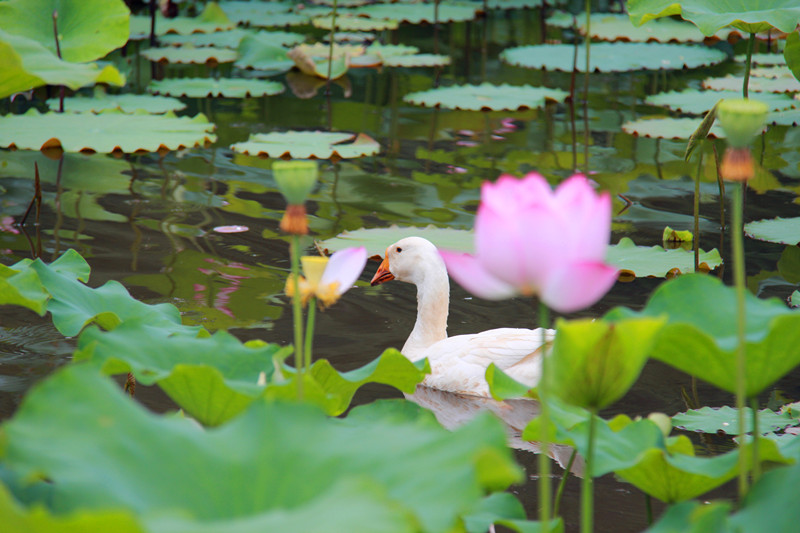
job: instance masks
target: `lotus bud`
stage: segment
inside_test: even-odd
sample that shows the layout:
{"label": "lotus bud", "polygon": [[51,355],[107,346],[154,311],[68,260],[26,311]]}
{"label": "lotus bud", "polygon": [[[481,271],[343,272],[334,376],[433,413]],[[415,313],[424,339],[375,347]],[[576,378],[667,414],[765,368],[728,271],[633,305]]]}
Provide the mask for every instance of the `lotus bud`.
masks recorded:
{"label": "lotus bud", "polygon": [[664,436],[664,437],[668,437],[672,429],[672,423],[671,418],[667,415],[663,413],[659,412],[654,412],[649,414],[647,418],[656,424],[659,428]]}
{"label": "lotus bud", "polygon": [[717,117],[726,135],[729,145],[734,148],[743,148],[749,146],[753,138],[763,130],[768,112],[768,106],[763,102],[747,99],[725,99],[718,104]]}
{"label": "lotus bud", "polygon": [[301,160],[299,161],[275,161],[272,166],[273,176],[278,188],[285,198],[289,205],[302,205],[306,200],[308,195],[311,191],[316,183],[318,178],[318,171],[317,162]]}

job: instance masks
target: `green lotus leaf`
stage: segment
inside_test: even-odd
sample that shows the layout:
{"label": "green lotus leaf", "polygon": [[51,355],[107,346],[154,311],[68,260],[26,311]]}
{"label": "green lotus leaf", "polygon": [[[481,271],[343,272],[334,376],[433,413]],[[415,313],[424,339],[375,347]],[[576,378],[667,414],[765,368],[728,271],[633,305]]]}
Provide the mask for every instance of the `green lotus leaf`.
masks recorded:
{"label": "green lotus leaf", "polygon": [[383,256],[387,247],[398,240],[410,236],[419,236],[425,238],[441,249],[471,252],[474,246],[474,232],[450,228],[438,228],[431,225],[426,227],[403,227],[393,226],[386,228],[359,229],[351,231],[345,231],[332,238],[316,242],[317,248],[324,256],[345,248],[356,246],[364,246],[370,256]]}
{"label": "green lotus leaf", "polygon": [[563,102],[569,94],[565,91],[541,87],[500,85],[494,85],[487,83],[479,85],[467,85],[439,88],[426,91],[407,94],[403,99],[412,104],[427,107],[443,107],[449,109],[456,109],[477,111],[488,110],[506,110],[513,111],[545,106],[546,100],[558,102]]}
{"label": "green lotus leaf", "polygon": [[159,116],[144,114],[125,115],[121,113],[107,112],[97,115],[87,115],[51,113],[41,114],[33,110],[24,114],[0,117],[0,146],[35,150],[60,146],[65,152],[92,151],[102,153],[171,150],[195,146],[214,141],[217,137],[211,133],[213,127],[201,113],[194,117],[177,117],[171,112]]}
{"label": "green lotus leaf", "polygon": [[[766,123],[781,126],[796,126],[800,125],[800,110],[796,109],[786,110],[772,112],[767,116]],[[797,99],[794,100],[797,104]]]}
{"label": "green lotus leaf", "polygon": [[[176,33],[186,35],[194,33],[210,33],[231,30],[236,26],[226,15],[216,2],[209,2],[198,17],[186,17],[180,16],[168,19],[157,12],[155,31],[156,35],[162,35],[170,33]],[[151,20],[149,16],[130,16],[130,33],[132,39],[149,37],[151,29]]]}
{"label": "green lotus leaf", "polygon": [[[395,3],[395,4],[376,4],[359,7],[349,11],[350,15],[357,16],[364,16],[374,19],[396,20],[401,23],[419,24],[424,23],[432,23],[436,20],[435,15],[435,7],[433,3],[418,4]],[[479,6],[475,4],[454,2],[440,4],[438,10],[438,23],[471,21],[476,18]]]}
{"label": "green lotus leaf", "polygon": [[[80,96],[64,98],[64,111],[74,113],[99,113],[109,110],[115,110],[124,113],[134,113],[138,111],[142,111],[152,114],[161,114],[171,111],[178,111],[185,108],[186,104],[175,98],[159,96],[128,94],[96,94],[91,97]],[[59,106],[59,98],[52,98],[47,100],[47,104],[52,110],[57,110]]]}
{"label": "green lotus leaf", "polygon": [[[769,53],[754,53],[751,57],[751,64],[761,66],[782,65],[786,65],[786,60],[783,54]],[[745,64],[747,58],[746,54],[734,55],[734,61],[741,64]]]}
{"label": "green lotus leaf", "polygon": [[751,76],[756,77],[777,79],[782,78],[792,78],[794,73],[785,65],[772,65],[774,66],[756,67],[751,69]]}
{"label": "green lotus leaf", "polygon": [[[645,247],[636,245],[631,239],[624,237],[615,245],[610,246],[607,255],[607,262],[621,269],[632,273],[637,277],[664,277],[671,271],[677,269],[682,273],[689,273],[694,271],[694,256],[692,251],[677,249],[666,250],[660,246]],[[702,270],[712,270],[722,264],[722,259],[716,248],[708,252],[700,250],[699,262]]]}
{"label": "green lotus leaf", "polygon": [[46,47],[52,54],[57,55],[53,29],[53,13],[57,12],[57,23],[61,56],[64,61],[81,63],[95,60],[124,45],[128,39],[128,27],[129,11],[123,0],[9,0],[0,3],[0,28],[11,33],[31,39]]}
{"label": "green lotus leaf", "polygon": [[634,25],[638,26],[652,19],[675,15],[679,15],[684,19],[694,23],[705,35],[712,36],[720,29],[729,25],[744,32],[753,33],[765,32],[774,27],[785,33],[794,31],[800,16],[800,6],[793,0],[761,0],[754,3],[748,0],[630,0],[627,5],[627,10]]}
{"label": "green lotus leaf", "polygon": [[[644,99],[646,104],[657,106],[661,106],[687,114],[702,115],[714,107],[719,100],[727,98],[734,99],[741,98],[741,91],[714,91],[690,89],[679,91],[671,91],[648,96]],[[797,106],[798,102],[787,95],[774,93],[760,93],[752,95],[752,99],[763,102],[769,106],[771,110],[785,110]]]}
{"label": "green lotus leaf", "polygon": [[[590,53],[590,69],[595,72],[620,72],[642,70],[671,70],[707,66],[722,62],[728,57],[721,51],[701,46],[653,43],[600,43],[592,46]],[[576,48],[570,44],[546,44],[515,47],[507,49],[500,54],[500,60],[519,67],[570,72],[573,70],[573,56]],[[582,73],[585,68],[585,48],[578,47],[576,69]]]}
{"label": "green lotus leaf", "polygon": [[270,38],[266,37],[261,33],[245,36],[241,41],[238,50],[238,58],[235,63],[235,67],[262,70],[286,71],[292,68],[294,62],[287,56],[288,50],[282,46],[278,46],[271,42]]}
{"label": "green lotus leaf", "polygon": [[288,2],[274,1],[261,1],[256,3],[248,1],[227,0],[219,5],[230,20],[238,24],[265,25],[252,23],[251,21],[268,20],[267,16],[278,13],[287,13],[292,10],[293,4]]}
{"label": "green lotus leaf", "polygon": [[[737,310],[735,289],[724,286],[718,278],[699,274],[687,274],[668,281],[657,288],[642,311],[637,313],[625,308],[617,308],[606,316],[610,319],[635,316],[668,316],[668,322],[659,336],[651,356],[729,392],[736,392],[736,367],[735,363],[737,342],[736,316]],[[760,300],[748,292],[746,296],[746,396],[753,397],[800,363],[800,315],[790,310],[778,299]]]}
{"label": "green lotus leaf", "polygon": [[324,6],[333,6],[335,2],[338,7],[355,7],[365,5],[371,2],[369,0],[312,0],[312,3],[317,5]]}
{"label": "green lotus leaf", "polygon": [[749,222],[744,227],[745,234],[752,238],[764,241],[790,245],[795,245],[800,244],[800,217],[786,218],[777,217],[773,219],[767,219]]}
{"label": "green lotus leaf", "polygon": [[[126,397],[118,385],[84,365],[70,365],[40,384],[28,395],[12,420],[4,423],[4,466],[20,480],[11,489],[21,491],[36,478],[47,478],[47,499],[30,503],[47,504],[58,513],[112,509],[133,511],[150,532],[196,531],[317,531],[322,520],[330,532],[375,531],[444,531],[455,528],[460,514],[478,503],[487,491],[502,490],[522,476],[505,445],[505,435],[500,423],[486,415],[451,433],[438,426],[429,412],[408,409],[406,402],[380,402],[354,409],[346,419],[329,418],[311,406],[254,402],[243,414],[218,429],[206,430],[180,417],[155,415]],[[136,453],[129,453],[134,442]]]}
{"label": "green lotus leaf", "polygon": [[275,132],[264,134],[254,134],[245,142],[233,144],[230,148],[236,152],[263,157],[301,159],[327,159],[336,158],[347,159],[375,155],[380,151],[380,145],[368,135],[361,133],[357,134],[334,132],[310,131],[290,131],[288,132]]}
{"label": "green lotus leaf", "polygon": [[239,29],[234,29],[229,31],[209,33],[196,33],[188,35],[170,34],[159,37],[159,43],[163,45],[180,46],[185,45],[199,47],[212,46],[237,49],[242,39],[250,35],[258,35],[260,39],[265,45],[276,46],[288,46],[300,43],[305,40],[305,36],[299,33],[279,31],[269,31],[263,30],[257,33],[251,30]]}
{"label": "green lotus leaf", "polygon": [[419,54],[419,47],[399,44],[395,45],[391,44],[384,45],[379,42],[376,42],[365,48],[365,55],[375,55],[385,60],[391,57],[404,56]]}
{"label": "green lotus leaf", "polygon": [[99,83],[106,83],[119,86],[124,85],[125,79],[113,65],[107,65],[101,69],[94,63],[73,63],[61,60],[44,46],[35,40],[0,30],[0,98],[4,98],[18,92],[22,92],[44,85],[63,85],[74,90],[84,86]]}
{"label": "green lotus leaf", "polygon": [[35,271],[25,265],[18,268],[17,265],[11,266],[0,265],[0,304],[7,305],[16,305],[25,307],[41,315],[45,314],[49,294],[44,288]]}
{"label": "green lotus leaf", "polygon": [[[336,30],[351,32],[360,31],[370,32],[375,31],[394,30],[398,28],[399,24],[397,20],[377,18],[367,18],[352,16],[337,16],[336,21]],[[322,29],[330,30],[333,23],[332,16],[324,16],[322,17],[316,17],[311,20],[313,26]]]}
{"label": "green lotus leaf", "polygon": [[[695,25],[688,22],[671,19],[659,19],[637,27],[632,24],[630,18],[627,14],[607,13],[591,13],[591,38],[605,41],[658,42],[702,42],[707,38]],[[547,19],[547,24],[564,28],[571,28],[573,24],[572,14],[560,12]],[[581,34],[586,35],[586,19],[585,12],[577,15],[578,28]],[[720,30],[715,36],[721,39],[726,39],[730,31]]]}
{"label": "green lotus leaf", "polygon": [[359,31],[353,32],[334,32],[334,42],[339,43],[350,43],[363,44],[375,41],[377,37],[375,33]]}
{"label": "green lotus leaf", "polygon": [[[777,93],[800,92],[800,81],[788,77],[786,78],[773,79],[767,78],[751,78],[749,81],[749,92],[770,92]],[[728,76],[717,78],[708,78],[702,81],[702,88],[707,89],[721,91],[725,90],[730,91],[737,91],[741,92],[743,84],[743,77],[734,76],[728,75]]]}
{"label": "green lotus leaf", "polygon": [[485,3],[488,9],[510,10],[513,9],[532,9],[540,7],[544,4],[542,0],[489,0]]}
{"label": "green lotus leaf", "polygon": [[210,46],[197,48],[190,46],[151,48],[139,52],[143,57],[154,62],[164,62],[172,64],[206,64],[229,63],[235,61],[239,55],[236,51],[224,48],[219,48]]}
{"label": "green lotus leaf", "polygon": [[196,98],[215,97],[239,98],[269,96],[282,93],[285,89],[284,85],[279,82],[250,79],[238,79],[222,78],[218,79],[202,78],[173,78],[157,81],[152,81],[147,90],[153,93]]}
{"label": "green lotus leaf", "polygon": [[800,34],[793,32],[787,36],[783,54],[785,61],[785,65],[796,79],[800,80]]}
{"label": "green lotus leaf", "polygon": [[[706,406],[699,409],[694,409],[672,416],[673,426],[683,430],[714,434],[721,432],[731,435],[739,435],[738,409],[727,406],[716,408]],[[764,433],[777,431],[796,424],[800,421],[789,412],[776,413],[770,409],[763,409],[758,412],[759,432]],[[745,417],[746,423],[745,432],[749,433],[753,431],[752,418],[752,412],[751,408],[745,408]]]}
{"label": "green lotus leaf", "polygon": [[800,480],[800,463],[788,467],[775,469],[762,475],[759,479],[749,490],[738,512],[729,517],[730,531],[757,531],[761,530],[778,531],[794,531],[800,518],[792,492]]}
{"label": "green lotus leaf", "polygon": [[733,503],[725,501],[702,502],[695,500],[691,500],[672,505],[660,516],[656,523],[646,530],[646,533],[730,533],[731,531],[728,521],[728,515],[733,507]]}
{"label": "green lotus leaf", "polygon": [[450,56],[438,54],[411,54],[413,55],[393,56],[383,59],[383,66],[390,67],[441,67],[450,65],[452,61]]}
{"label": "green lotus leaf", "polygon": [[266,13],[252,18],[247,21],[248,26],[267,27],[278,27],[299,26],[309,24],[311,19],[308,14],[289,12],[291,13]]}
{"label": "green lotus leaf", "polygon": [[[643,118],[627,122],[622,125],[622,130],[627,133],[638,136],[668,139],[689,139],[697,129],[701,122],[701,118],[682,118],[660,117],[653,117],[649,118]],[[724,132],[718,123],[714,123],[709,133],[709,137],[716,138],[724,138]]]}

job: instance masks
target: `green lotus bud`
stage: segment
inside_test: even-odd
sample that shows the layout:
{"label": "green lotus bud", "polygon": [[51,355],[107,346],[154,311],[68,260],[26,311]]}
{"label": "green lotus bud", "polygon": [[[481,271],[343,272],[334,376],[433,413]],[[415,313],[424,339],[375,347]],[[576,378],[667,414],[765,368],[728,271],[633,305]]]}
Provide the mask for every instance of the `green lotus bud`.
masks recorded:
{"label": "green lotus bud", "polygon": [[754,136],[760,133],[764,127],[769,107],[763,102],[747,99],[725,99],[720,102],[717,111],[717,117],[727,137],[728,143],[735,148],[742,148],[750,145]]}
{"label": "green lotus bud", "polygon": [[311,191],[316,183],[318,178],[318,167],[316,161],[304,160],[298,160],[296,161],[277,161],[273,163],[272,168],[273,176],[278,187],[289,205],[303,205],[308,195]]}
{"label": "green lotus bud", "polygon": [[658,412],[654,412],[649,414],[647,418],[653,422],[658,426],[662,433],[665,437],[669,436],[672,429],[672,422],[670,417],[663,413]]}

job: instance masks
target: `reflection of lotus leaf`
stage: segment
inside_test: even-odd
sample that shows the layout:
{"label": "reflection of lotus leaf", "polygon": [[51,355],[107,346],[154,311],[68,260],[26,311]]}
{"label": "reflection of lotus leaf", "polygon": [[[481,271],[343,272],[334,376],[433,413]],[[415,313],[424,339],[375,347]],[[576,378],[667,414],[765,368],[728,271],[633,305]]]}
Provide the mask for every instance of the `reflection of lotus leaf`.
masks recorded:
{"label": "reflection of lotus leaf", "polygon": [[185,117],[179,118],[169,111],[166,115],[130,114],[107,112],[97,115],[48,113],[40,114],[33,109],[25,114],[0,117],[0,147],[12,147],[35,150],[60,147],[66,152],[92,151],[101,153],[173,150],[201,145],[216,140],[216,136],[211,132],[214,127],[201,113],[193,118]]}
{"label": "reflection of lotus leaf", "polygon": [[795,245],[800,244],[800,217],[790,218],[784,218],[779,217],[772,219],[768,219],[755,221],[745,224],[744,229],[746,235],[752,238],[765,241],[790,245]]}
{"label": "reflection of lotus leaf", "polygon": [[[741,91],[699,91],[695,89],[688,89],[681,91],[671,91],[645,97],[645,103],[650,105],[666,107],[684,113],[698,115],[706,113],[721,99],[736,99],[741,98]],[[799,103],[787,95],[768,93],[753,94],[753,99],[764,102],[773,110],[782,110],[794,107]]]}
{"label": "reflection of lotus leaf", "polygon": [[[658,117],[654,118],[644,118],[627,122],[622,125],[622,130],[627,133],[639,136],[655,138],[674,139],[688,139],[697,129],[701,122],[701,118],[667,118]],[[715,123],[712,127],[709,136],[719,138],[724,137],[724,133],[719,125]]]}
{"label": "reflection of lotus leaf", "polygon": [[[432,23],[436,20],[435,15],[435,6],[431,3],[417,3],[411,4],[395,3],[390,5],[380,4],[375,4],[361,7],[351,10],[352,15],[365,16],[375,19],[397,20],[398,22],[415,24],[426,23]],[[440,3],[438,10],[438,22],[461,22],[475,20],[479,4],[457,3]]]}
{"label": "reflection of lotus leaf", "polygon": [[655,18],[677,15],[693,23],[706,35],[712,35],[722,28],[729,25],[748,33],[756,33],[766,31],[773,27],[787,33],[794,30],[800,17],[800,4],[795,0],[761,0],[754,2],[746,0],[630,0],[626,6],[631,20],[636,26]]}
{"label": "reflection of lotus leaf", "polygon": [[[348,16],[337,16],[336,21],[336,29],[343,31],[374,31],[393,30],[398,28],[399,24],[396,20],[367,18]],[[330,30],[332,23],[332,17],[318,17],[311,20],[315,27],[323,29]]]}
{"label": "reflection of lotus leaf", "polygon": [[[695,25],[688,22],[669,19],[663,19],[651,21],[644,25],[637,27],[632,24],[627,14],[605,13],[591,13],[591,38],[607,41],[658,42],[703,42],[706,37]],[[572,27],[573,23],[572,14],[561,12],[547,19],[548,25],[566,28]],[[578,26],[580,33],[585,35],[586,15],[582,13],[577,15]],[[715,35],[721,39],[726,39],[731,30],[722,30]]]}
{"label": "reflection of lotus leaf", "polygon": [[[617,72],[641,70],[666,70],[688,68],[694,68],[716,64],[726,59],[726,54],[718,50],[700,46],[653,43],[598,43],[591,47],[590,56],[591,62],[590,67],[591,71],[608,72]],[[518,67],[552,70],[572,71],[575,48],[572,44],[544,44],[518,47],[507,49],[499,55],[502,60]],[[578,47],[576,69],[582,72],[585,68],[585,48]]]}
{"label": "reflection of lotus leaf", "polygon": [[279,82],[250,79],[233,79],[223,78],[219,79],[203,78],[175,78],[151,82],[147,89],[154,94],[162,94],[197,98],[214,97],[238,98],[268,96],[282,93],[286,88]]}
{"label": "reflection of lotus leaf", "polygon": [[263,157],[305,159],[357,158],[377,154],[380,149],[380,145],[366,134],[312,131],[290,131],[252,135],[248,141],[232,145],[231,149],[236,152]]}
{"label": "reflection of lotus leaf", "polygon": [[191,46],[182,46],[178,47],[167,47],[146,49],[141,52],[142,56],[151,61],[158,62],[165,62],[173,64],[203,64],[207,63],[212,64],[233,62],[239,56],[236,51],[225,48],[218,48],[213,46],[196,48]]}
{"label": "reflection of lotus leaf", "polygon": [[387,67],[439,67],[446,66],[451,64],[451,57],[446,55],[436,54],[411,54],[413,55],[395,56],[388,57],[383,60],[383,65]]}
{"label": "reflection of lotus leaf", "polygon": [[286,13],[292,10],[293,4],[277,1],[264,1],[256,2],[232,0],[228,0],[220,4],[220,6],[230,20],[238,24],[265,25],[263,24],[257,24],[250,21],[257,20],[267,20],[270,15],[278,13]]}
{"label": "reflection of lotus leaf", "polygon": [[[750,92],[773,92],[777,93],[796,92],[800,92],[800,81],[792,77],[779,79],[761,78],[750,78],[748,87]],[[724,90],[737,91],[741,92],[743,84],[743,77],[733,76],[720,77],[722,78],[707,78],[702,83],[702,88],[713,90]]]}
{"label": "reflection of lotus leaf", "polygon": [[[160,114],[169,111],[178,111],[183,109],[187,106],[179,100],[174,98],[145,95],[126,94],[120,95],[102,94],[91,97],[82,97],[78,96],[64,99],[64,111],[76,113],[92,112],[97,113],[109,110],[116,110],[126,113],[133,113],[137,111],[143,111],[154,114]],[[47,99],[47,105],[54,110],[58,108],[60,101],[56,98]]]}
{"label": "reflection of lotus leaf", "polygon": [[86,62],[95,60],[124,45],[128,39],[128,28],[129,10],[122,1],[94,0],[8,0],[0,3],[0,29],[35,40],[56,55],[56,47],[53,32],[53,13],[57,11],[57,20],[61,58],[69,62]]}
{"label": "reflection of lotus leaf", "polygon": [[569,95],[565,91],[540,87],[503,85],[497,86],[487,83],[479,85],[469,85],[441,88],[409,94],[404,97],[404,101],[426,107],[443,107],[449,109],[474,110],[516,110],[527,109],[544,106],[547,99],[559,102],[564,100]]}

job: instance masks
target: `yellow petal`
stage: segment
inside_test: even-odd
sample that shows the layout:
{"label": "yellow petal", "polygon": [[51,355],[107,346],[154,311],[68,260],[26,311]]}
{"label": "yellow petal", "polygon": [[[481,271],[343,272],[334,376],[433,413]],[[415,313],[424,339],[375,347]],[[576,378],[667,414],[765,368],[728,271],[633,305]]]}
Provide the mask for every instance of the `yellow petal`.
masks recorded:
{"label": "yellow petal", "polygon": [[329,258],[320,256],[302,256],[301,260],[303,271],[310,286],[315,289],[319,284],[328,263]]}

